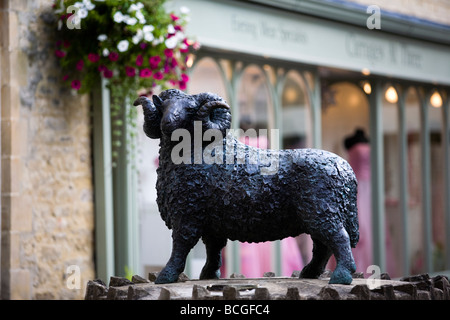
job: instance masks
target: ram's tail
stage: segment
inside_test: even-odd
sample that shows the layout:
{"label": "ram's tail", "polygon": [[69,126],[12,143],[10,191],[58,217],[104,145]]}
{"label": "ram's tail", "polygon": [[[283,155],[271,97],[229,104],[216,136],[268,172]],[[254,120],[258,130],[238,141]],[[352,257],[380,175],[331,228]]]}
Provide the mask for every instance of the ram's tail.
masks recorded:
{"label": "ram's tail", "polygon": [[359,240],[359,225],[357,211],[357,182],[356,177],[348,182],[347,187],[351,190],[348,194],[349,196],[344,224],[344,226],[350,238],[351,247],[355,248]]}

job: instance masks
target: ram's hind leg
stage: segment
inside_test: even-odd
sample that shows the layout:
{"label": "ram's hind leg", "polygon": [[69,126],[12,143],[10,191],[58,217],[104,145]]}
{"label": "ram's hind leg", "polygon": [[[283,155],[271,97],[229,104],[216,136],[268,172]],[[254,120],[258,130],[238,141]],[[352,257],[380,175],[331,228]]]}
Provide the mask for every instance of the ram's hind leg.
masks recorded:
{"label": "ram's hind leg", "polygon": [[354,261],[350,244],[349,235],[343,227],[333,235],[333,239],[329,243],[337,262],[337,265],[333,273],[329,282],[331,284],[350,284],[352,281],[352,275],[356,270],[356,265]]}
{"label": "ram's hind leg", "polygon": [[200,275],[200,279],[216,279],[220,278],[220,268],[222,264],[221,250],[226,246],[227,239],[211,237],[204,236],[202,239],[206,246],[207,258],[206,262],[202,270]]}
{"label": "ram's hind leg", "polygon": [[317,279],[324,271],[327,263],[332,253],[332,252],[329,248],[316,238],[312,237],[313,241],[313,254],[312,259],[303,269],[300,274],[300,278]]}

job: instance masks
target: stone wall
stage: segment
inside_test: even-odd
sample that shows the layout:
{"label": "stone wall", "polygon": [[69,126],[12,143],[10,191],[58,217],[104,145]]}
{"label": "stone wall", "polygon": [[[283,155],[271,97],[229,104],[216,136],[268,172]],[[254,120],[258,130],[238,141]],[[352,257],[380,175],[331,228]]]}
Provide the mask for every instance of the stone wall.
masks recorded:
{"label": "stone wall", "polygon": [[[44,21],[53,1],[49,0],[0,0],[0,14],[1,132],[1,297],[8,299],[64,299],[83,298],[86,280],[94,277],[94,221],[90,115],[89,96],[78,97],[60,86],[62,76],[59,72],[49,26]],[[77,289],[77,279],[79,270],[81,287]],[[71,265],[76,267],[68,270]]]}

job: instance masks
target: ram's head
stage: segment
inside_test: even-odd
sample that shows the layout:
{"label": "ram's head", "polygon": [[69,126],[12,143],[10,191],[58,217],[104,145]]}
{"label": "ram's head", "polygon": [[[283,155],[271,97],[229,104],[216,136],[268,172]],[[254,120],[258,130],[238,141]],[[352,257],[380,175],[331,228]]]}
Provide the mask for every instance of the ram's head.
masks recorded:
{"label": "ram's head", "polygon": [[231,122],[231,117],[230,108],[225,101],[218,95],[210,93],[203,93],[195,95],[189,95],[179,90],[171,89],[162,92],[159,96],[153,95],[151,100],[143,96],[138,98],[134,103],[135,106],[142,105],[144,114],[144,131],[148,137],[155,139],[160,138],[165,135],[170,137],[174,130],[181,128],[187,129],[192,132],[194,127],[194,121],[202,121],[203,132],[209,129],[216,129],[221,131],[224,137],[226,134],[226,130],[230,128]]}

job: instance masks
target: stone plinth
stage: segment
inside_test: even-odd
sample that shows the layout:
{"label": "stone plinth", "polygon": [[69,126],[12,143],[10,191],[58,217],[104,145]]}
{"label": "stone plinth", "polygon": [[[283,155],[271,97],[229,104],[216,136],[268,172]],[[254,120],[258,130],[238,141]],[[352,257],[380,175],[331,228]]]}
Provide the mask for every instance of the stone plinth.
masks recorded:
{"label": "stone plinth", "polygon": [[[300,279],[296,277],[234,278],[211,280],[189,280],[185,276],[176,283],[166,284],[157,284],[138,276],[134,276],[132,281],[117,277],[111,277],[109,287],[99,280],[89,281],[87,287],[85,299],[90,300],[450,300],[450,286],[447,276],[438,276],[431,278],[426,274],[418,276],[404,278],[400,281],[392,280],[354,278],[351,285],[328,285],[329,278],[325,275],[318,279]],[[154,275],[150,275],[151,280]]]}

